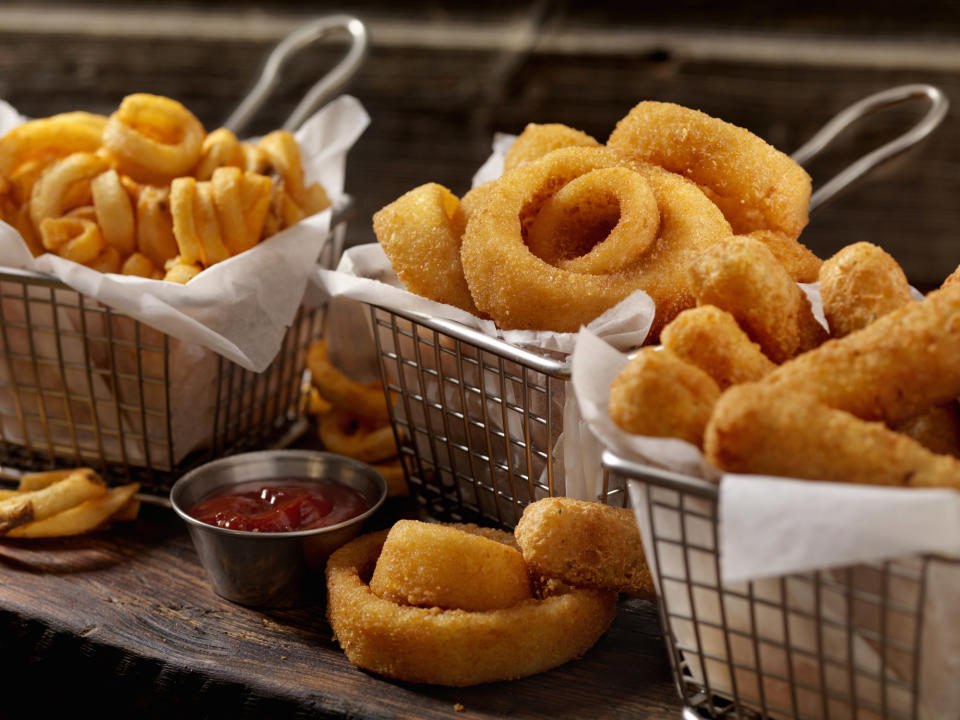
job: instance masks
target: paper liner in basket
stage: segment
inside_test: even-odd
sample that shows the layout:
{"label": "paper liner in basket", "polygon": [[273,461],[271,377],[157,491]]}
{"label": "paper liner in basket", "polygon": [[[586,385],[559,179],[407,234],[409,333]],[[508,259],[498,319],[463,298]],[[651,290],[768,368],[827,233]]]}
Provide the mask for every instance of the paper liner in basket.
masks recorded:
{"label": "paper liner in basket", "polygon": [[[53,299],[64,302],[54,318],[50,290],[28,284],[25,298],[20,283],[0,283],[3,316],[11,330],[5,341],[17,361],[0,366],[0,404],[5,440],[24,443],[20,419],[26,415],[47,420],[47,428],[27,427],[34,443],[46,436],[48,444],[67,448],[78,447],[84,455],[137,464],[171,453],[174,463],[211,440],[217,389],[217,354],[253,372],[262,372],[273,360],[303,300],[310,272],[332,236],[330,208],[283,231],[243,253],[210,267],[185,285],[137,277],[100,273],[49,253],[34,259],[16,231],[0,221],[0,266],[32,270],[54,276],[84,296],[82,309],[71,292],[56,291]],[[315,113],[296,134],[308,182],[321,181],[335,206],[343,197],[346,154],[370,121],[357,99],[343,95]],[[170,418],[166,418],[165,389],[158,383],[110,384],[108,372],[131,373],[152,379],[164,378],[164,361],[168,369]],[[26,119],[0,101],[0,135]],[[121,450],[119,437],[133,437],[132,428],[147,426],[148,446],[127,439]],[[37,390],[25,398],[15,388],[34,367],[39,369],[30,376]],[[120,313],[109,326],[97,303]],[[132,406],[147,413],[147,424],[129,414]],[[166,360],[163,353],[163,334],[171,336]],[[172,451],[165,443],[167,423],[171,429]],[[32,325],[44,330],[26,333],[27,315]],[[142,323],[138,335],[131,318]],[[153,346],[147,351],[137,349],[137,344]],[[88,363],[92,372],[81,371]]]}
{"label": "paper liner in basket", "polygon": [[[960,665],[960,633],[955,622],[943,622],[960,601],[960,563],[935,559],[926,565],[916,556],[926,553],[958,554],[960,547],[960,494],[950,490],[891,488],[754,476],[722,475],[705,460],[697,447],[679,440],[629,435],[613,424],[608,415],[609,385],[629,359],[587,330],[580,331],[572,358],[572,385],[585,420],[601,443],[624,458],[719,482],[718,533],[712,525],[713,503],[662,486],[643,490],[642,481],[631,480],[631,497],[647,553],[655,552],[654,577],[676,646],[682,649],[691,681],[727,696],[757,708],[763,703],[772,715],[817,718],[879,717],[883,706],[895,717],[914,717],[912,685],[917,681],[919,718],[950,717],[960,705],[960,689],[954,681]],[[919,638],[919,676],[911,651]],[[926,592],[921,594],[919,573],[926,571]],[[886,694],[881,700],[880,677],[885,678]],[[922,635],[917,635],[917,619],[922,615]],[[793,673],[794,687],[783,680]]]}

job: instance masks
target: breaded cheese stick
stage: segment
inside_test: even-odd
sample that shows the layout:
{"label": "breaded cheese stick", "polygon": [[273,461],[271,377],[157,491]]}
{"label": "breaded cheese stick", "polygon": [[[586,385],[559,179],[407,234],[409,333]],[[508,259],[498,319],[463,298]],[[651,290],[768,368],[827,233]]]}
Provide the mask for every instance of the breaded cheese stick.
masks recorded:
{"label": "breaded cheese stick", "polygon": [[689,267],[698,306],[712,304],[730,313],[739,325],[773,362],[779,363],[817,346],[826,339],[827,334],[814,317],[810,304],[805,295],[768,248],[756,239],[746,236],[735,236],[726,241],[712,245],[700,254]]}
{"label": "breaded cheese stick", "polygon": [[683,360],[700,368],[712,377],[721,389],[725,389],[731,385],[758,380],[777,367],[761,350],[758,344],[752,342],[730,314],[712,305],[703,305],[682,312],[662,330],[660,338],[662,345]]}
{"label": "breaded cheese stick", "polygon": [[529,569],[544,576],[559,579],[571,585],[614,590],[641,597],[652,596],[655,592],[650,572],[645,559],[642,542],[633,512],[599,503],[559,497],[542,499],[527,506],[515,530],[515,535]]}
{"label": "breaded cheese stick", "polygon": [[782,365],[760,382],[780,393],[799,393],[808,395],[831,407],[844,410],[866,420],[881,420],[892,426],[921,414],[933,406],[947,403],[960,395],[960,283],[930,293],[923,302],[908,304],[880,318],[865,328],[840,339],[832,340]]}
{"label": "breaded cheese stick", "polygon": [[803,394],[785,393],[763,383],[748,383],[728,389],[717,404],[705,433],[705,454],[715,464],[726,471],[832,481],[886,485],[960,488],[960,461],[952,457],[933,453],[906,436],[891,430],[881,423],[864,421],[844,411],[832,409]]}
{"label": "breaded cheese stick", "polygon": [[843,248],[823,264],[819,273],[820,290],[824,312],[833,338],[842,337],[867,326],[880,317],[913,301],[908,281],[897,261],[881,248],[868,242],[858,242]]}
{"label": "breaded cheese stick", "polygon": [[720,389],[714,380],[701,369],[681,359],[668,350],[648,347],[642,349],[621,371],[611,384],[609,400],[609,414],[614,423],[626,432],[655,437],[678,437],[697,446],[702,446],[703,431],[715,403],[720,394]]}

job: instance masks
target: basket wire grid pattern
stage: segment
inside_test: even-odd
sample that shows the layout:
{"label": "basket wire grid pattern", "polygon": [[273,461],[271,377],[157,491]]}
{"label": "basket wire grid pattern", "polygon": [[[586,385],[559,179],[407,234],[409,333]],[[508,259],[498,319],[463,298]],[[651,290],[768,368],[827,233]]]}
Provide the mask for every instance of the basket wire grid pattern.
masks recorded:
{"label": "basket wire grid pattern", "polygon": [[[456,323],[369,305],[383,383],[392,395],[391,418],[411,492],[427,515],[438,518],[514,527],[528,502],[563,493],[563,472],[553,450],[562,426],[563,400],[570,377],[569,364],[563,360],[518,349]],[[605,501],[624,506],[623,488],[604,488]]]}
{"label": "basket wire grid pattern", "polygon": [[[301,308],[284,337],[279,354],[263,373],[253,373],[219,356],[209,359],[211,409],[194,428],[175,428],[174,385],[178,380],[171,359],[176,340],[74,291],[57,279],[37,273],[0,268],[0,464],[25,472],[81,465],[91,466],[113,480],[138,480],[146,493],[163,495],[180,473],[211,458],[280,443],[303,417],[305,352],[311,342],[321,337],[323,310]],[[318,261],[328,268],[334,265],[341,253],[345,226],[340,222]],[[185,455],[178,446],[186,441],[201,448]]]}
{"label": "basket wire grid pattern", "polygon": [[653,546],[645,548],[648,562],[661,579],[658,594],[660,615],[677,688],[690,717],[877,718],[903,720],[918,718],[922,658],[923,611],[931,563],[957,563],[935,555],[888,561],[737,584],[721,584],[720,575],[716,488],[706,483],[629,462],[606,451],[603,464],[613,483],[626,483],[629,493],[641,493]]}

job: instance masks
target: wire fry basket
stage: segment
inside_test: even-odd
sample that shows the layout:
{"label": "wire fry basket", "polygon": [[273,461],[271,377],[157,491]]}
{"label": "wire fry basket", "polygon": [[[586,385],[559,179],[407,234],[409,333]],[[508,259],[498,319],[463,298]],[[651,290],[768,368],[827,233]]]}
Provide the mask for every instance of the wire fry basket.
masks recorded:
{"label": "wire fry basket", "polygon": [[[278,355],[263,373],[253,373],[211,352],[191,366],[192,380],[202,391],[188,397],[176,391],[183,379],[177,360],[198,349],[109,308],[49,275],[0,267],[0,471],[10,475],[65,466],[89,465],[113,479],[138,480],[145,494],[165,495],[176,476],[208,459],[251,449],[288,444],[305,430],[306,349],[321,336],[324,309],[301,307],[285,334]],[[280,68],[299,50],[333,32],[345,32],[351,42],[342,60],[309,90],[283,126],[292,132],[318,107],[331,98],[359,68],[367,51],[367,31],[359,20],[342,14],[317,19],[297,29],[274,48],[256,85],[223,124],[235,132],[248,123],[275,86]],[[323,267],[334,268],[342,253],[351,199],[343,195],[332,211],[330,237],[317,261]],[[186,416],[194,422],[173,422]]]}
{"label": "wire fry basket", "polygon": [[643,535],[646,558],[658,583],[659,612],[677,689],[683,701],[685,718],[881,718],[885,720],[914,720],[923,716],[920,703],[930,668],[923,665],[937,628],[925,620],[929,585],[941,571],[960,569],[960,561],[929,555],[733,584],[720,583],[716,485],[626,460],[606,451],[602,463],[614,483],[625,483]]}

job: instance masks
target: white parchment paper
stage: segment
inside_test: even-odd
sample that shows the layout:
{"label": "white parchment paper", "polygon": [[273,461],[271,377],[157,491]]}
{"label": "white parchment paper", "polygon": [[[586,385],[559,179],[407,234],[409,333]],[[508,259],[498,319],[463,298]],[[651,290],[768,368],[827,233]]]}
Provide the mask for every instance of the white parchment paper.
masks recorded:
{"label": "white parchment paper", "polygon": [[[172,455],[174,463],[211,440],[217,385],[217,354],[251,371],[262,372],[274,358],[300,306],[314,265],[332,236],[330,208],[279,233],[246,252],[208,268],[185,285],[137,277],[100,273],[50,253],[33,258],[17,231],[0,221],[0,265],[50,274],[77,291],[120,313],[109,332],[128,345],[115,346],[112,356],[100,347],[104,343],[82,342],[81,338],[107,335],[101,316],[70,307],[76,304],[71,293],[60,292],[62,304],[55,319],[49,311],[49,290],[28,285],[26,301],[20,299],[22,285],[0,283],[5,321],[26,324],[26,311],[38,327],[60,327],[60,337],[12,328],[7,339],[11,352],[45,358],[82,368],[88,360],[93,367],[162,380],[165,376],[162,352],[136,352],[136,343],[163,347],[162,333],[170,336],[167,358],[171,438],[166,438],[166,401],[161,385],[144,383],[142,387],[109,386],[99,374],[60,373],[48,362],[41,362],[37,374],[27,365],[0,366],[0,413],[6,440],[26,443],[16,404],[31,417],[53,420],[49,443],[78,448],[82,454],[138,464]],[[321,181],[335,206],[343,200],[346,153],[369,124],[369,117],[357,99],[343,95],[316,113],[296,133],[308,182]],[[0,101],[0,136],[26,119]],[[29,377],[46,396],[42,403],[36,394],[16,394],[17,378]],[[140,413],[127,408],[142,406],[149,415],[142,440],[131,429],[142,426]],[[28,426],[27,437],[46,437],[46,428]],[[138,337],[131,319],[144,323]],[[50,401],[50,397],[68,397],[68,401]]]}

